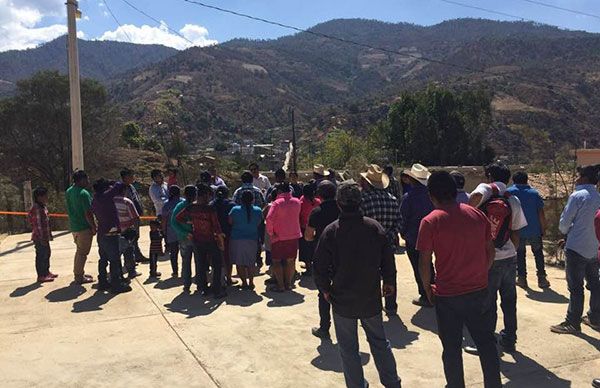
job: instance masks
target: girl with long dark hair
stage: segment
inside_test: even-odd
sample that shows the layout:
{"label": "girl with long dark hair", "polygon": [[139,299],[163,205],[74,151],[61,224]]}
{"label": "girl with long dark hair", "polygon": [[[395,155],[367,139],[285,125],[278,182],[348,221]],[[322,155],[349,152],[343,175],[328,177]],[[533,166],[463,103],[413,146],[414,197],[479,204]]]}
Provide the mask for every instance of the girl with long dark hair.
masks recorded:
{"label": "girl with long dark hair", "polygon": [[250,191],[246,191],[242,193],[241,202],[243,203],[232,208],[229,214],[229,221],[231,225],[231,232],[229,248],[231,261],[236,264],[238,274],[242,281],[241,288],[254,290],[255,286],[253,281],[256,267],[256,253],[258,249],[258,238],[259,228],[263,220],[261,208],[254,206],[254,194]]}

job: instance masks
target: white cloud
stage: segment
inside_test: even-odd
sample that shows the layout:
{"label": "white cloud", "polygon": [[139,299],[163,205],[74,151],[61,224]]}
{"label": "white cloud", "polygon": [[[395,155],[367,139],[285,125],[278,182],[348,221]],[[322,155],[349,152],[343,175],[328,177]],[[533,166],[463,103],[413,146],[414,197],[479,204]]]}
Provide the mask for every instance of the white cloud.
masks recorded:
{"label": "white cloud", "polygon": [[15,3],[19,4],[19,7],[23,7],[34,8],[45,14],[50,15],[57,15],[66,13],[65,0],[16,0]]}
{"label": "white cloud", "polygon": [[138,26],[127,24],[119,27],[113,31],[106,31],[98,40],[109,40],[129,42],[129,37],[133,43],[146,44],[160,44],[178,49],[185,49],[194,46],[207,46],[217,44],[217,41],[208,38],[209,32],[205,27],[198,25],[186,24],[179,32],[185,39],[171,32],[164,21],[159,27],[154,27],[147,25]]}
{"label": "white cloud", "polygon": [[51,40],[66,33],[67,29],[66,25],[61,24],[57,24],[41,27],[37,27],[44,17],[44,16],[59,15],[61,11],[61,7],[65,8],[62,0],[19,0],[18,4],[10,0],[0,0],[0,51],[31,48],[43,43]]}

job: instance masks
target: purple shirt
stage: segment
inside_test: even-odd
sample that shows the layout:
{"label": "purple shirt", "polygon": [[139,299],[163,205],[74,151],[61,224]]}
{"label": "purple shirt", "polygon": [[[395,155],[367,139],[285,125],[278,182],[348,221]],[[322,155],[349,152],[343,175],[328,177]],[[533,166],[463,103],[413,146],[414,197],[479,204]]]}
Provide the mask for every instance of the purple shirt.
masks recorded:
{"label": "purple shirt", "polygon": [[114,201],[114,197],[122,192],[124,184],[122,182],[118,182],[103,193],[95,193],[91,205],[91,209],[96,218],[98,224],[97,231],[98,235],[106,235],[112,230],[116,231],[119,230],[119,222],[118,215]]}
{"label": "purple shirt", "polygon": [[401,223],[400,232],[403,238],[409,246],[415,247],[417,242],[419,228],[422,219],[428,215],[434,208],[429,196],[427,188],[424,186],[419,184],[412,187],[410,191],[403,196],[403,198],[400,209],[401,217]]}

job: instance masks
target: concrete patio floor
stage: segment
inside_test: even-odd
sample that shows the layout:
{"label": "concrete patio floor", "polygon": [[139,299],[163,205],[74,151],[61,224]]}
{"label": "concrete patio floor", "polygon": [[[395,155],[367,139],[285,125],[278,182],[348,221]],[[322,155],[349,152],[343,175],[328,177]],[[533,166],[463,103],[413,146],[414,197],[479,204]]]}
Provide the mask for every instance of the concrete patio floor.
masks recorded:
{"label": "concrete patio floor", "polygon": [[[170,266],[167,260],[158,265],[165,276],[158,282],[147,281],[148,266],[139,266],[143,276],[131,283],[134,291],[116,296],[96,291],[94,285],[71,285],[74,248],[71,236],[64,232],[52,242],[51,270],[61,276],[54,282],[42,285],[35,283],[34,250],[28,235],[11,236],[1,242],[0,250],[0,387],[119,387],[123,386],[242,387],[343,387],[344,382],[334,337],[333,342],[322,342],[311,335],[310,328],[318,323],[317,294],[311,279],[302,279],[293,292],[282,294],[265,292],[264,275],[258,278],[256,293],[230,288],[228,298],[218,302],[195,295],[183,295],[180,279],[169,279]],[[600,334],[584,326],[581,336],[553,335],[548,327],[563,320],[568,302],[563,270],[549,268],[550,290],[536,289],[533,266],[530,271],[531,290],[518,290],[519,344],[515,355],[501,354],[503,379],[507,387],[589,387],[593,377],[600,377]],[[404,255],[397,255],[399,318],[385,319],[385,328],[392,345],[404,387],[443,387],[445,382],[442,368],[440,343],[437,334],[433,309],[421,309],[410,303],[416,292],[410,264]],[[483,386],[478,357],[464,354],[465,374],[469,387]],[[377,375],[364,335],[360,332],[361,346],[366,376],[372,386],[379,386]],[[97,249],[94,244],[86,269],[88,273],[97,276]],[[149,242],[143,237],[141,247],[147,247]]]}

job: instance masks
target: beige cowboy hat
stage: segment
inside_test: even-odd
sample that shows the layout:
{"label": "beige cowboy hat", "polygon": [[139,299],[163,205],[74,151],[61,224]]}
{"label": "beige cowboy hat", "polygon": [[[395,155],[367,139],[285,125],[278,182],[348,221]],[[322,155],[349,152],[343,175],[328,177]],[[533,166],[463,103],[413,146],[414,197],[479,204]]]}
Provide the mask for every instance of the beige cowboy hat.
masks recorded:
{"label": "beige cowboy hat", "polygon": [[326,169],[324,165],[320,164],[316,164],[313,168],[313,173],[323,176],[329,176],[330,174],[329,170]]}
{"label": "beige cowboy hat", "polygon": [[427,185],[428,180],[431,174],[428,169],[428,168],[422,165],[417,163],[418,164],[413,164],[410,170],[404,170],[403,173],[416,180],[423,185]]}
{"label": "beige cowboy hat", "polygon": [[385,174],[383,170],[380,166],[375,164],[370,164],[368,168],[367,172],[361,173],[361,177],[374,187],[378,189],[385,189],[389,186],[390,182],[389,177]]}

